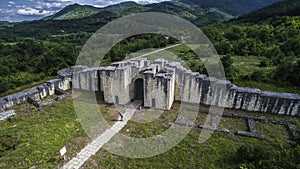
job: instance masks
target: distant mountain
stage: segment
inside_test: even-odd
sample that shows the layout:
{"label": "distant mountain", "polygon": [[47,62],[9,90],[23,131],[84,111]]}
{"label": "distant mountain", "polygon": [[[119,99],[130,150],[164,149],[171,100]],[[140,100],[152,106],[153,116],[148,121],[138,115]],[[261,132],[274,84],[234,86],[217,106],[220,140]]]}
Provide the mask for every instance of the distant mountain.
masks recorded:
{"label": "distant mountain", "polygon": [[286,1],[279,2],[266,7],[252,12],[248,14],[246,14],[238,18],[237,21],[259,21],[267,19],[272,17],[283,16],[300,16],[300,0],[284,0]]}
{"label": "distant mountain", "polygon": [[248,13],[257,9],[273,4],[273,3],[281,1],[282,0],[176,0],[193,6],[197,6],[205,9],[210,8],[214,8],[234,16],[237,16]]}
{"label": "distant mountain", "polygon": [[99,12],[101,11],[97,8],[93,6],[85,5],[80,5],[76,3],[77,4],[70,5],[62,9],[62,10],[55,14],[47,17],[42,20],[63,20],[76,19],[90,16]]}
{"label": "distant mountain", "polygon": [[66,7],[57,13],[53,15],[47,17],[41,20],[64,20],[81,19],[87,17],[92,17],[95,15],[96,18],[98,12],[108,11],[116,14],[121,17],[126,15],[131,14],[142,12],[159,12],[172,14],[187,19],[192,22],[198,25],[204,25],[218,22],[228,20],[234,17],[230,14],[216,8],[202,8],[197,5],[193,5],[185,3],[178,1],[169,1],[165,2],[157,3],[145,5],[141,5],[134,2],[124,2],[119,4],[113,5],[103,8],[97,8],[92,6],[75,4]]}
{"label": "distant mountain", "polygon": [[122,13],[127,10],[131,8],[140,7],[144,6],[143,5],[137,4],[138,3],[131,1],[127,1],[129,2],[123,2],[115,5],[111,5],[103,8],[100,10],[104,10],[109,11],[116,14]]}
{"label": "distant mountain", "polygon": [[197,5],[195,5],[184,3],[180,1],[172,1],[168,2],[164,2],[155,4],[151,4],[144,6],[148,8],[146,11],[160,12],[172,14],[186,19],[190,21],[199,26],[228,20],[234,17],[230,14],[222,11],[216,8],[203,8]]}
{"label": "distant mountain", "polygon": [[76,3],[77,4],[70,5],[62,9],[62,10],[55,14],[47,17],[42,20],[63,20],[78,19],[91,16],[103,11],[107,11],[118,14],[131,7],[142,6],[134,2],[132,2],[128,1],[130,2],[125,2],[114,5],[109,6],[104,8],[98,8],[93,6],[87,5],[80,5]]}
{"label": "distant mountain", "polygon": [[234,18],[243,14],[271,4],[280,0],[216,0],[175,0],[145,5],[141,5],[131,1],[109,6],[102,8],[97,8],[92,6],[75,4],[66,7],[57,13],[51,16],[45,18],[42,20],[63,20],[78,19],[92,16],[102,11],[107,11],[111,12],[120,16],[142,12],[160,12],[172,14],[187,19],[192,22],[193,22],[199,26],[204,25],[215,23],[228,20]]}
{"label": "distant mountain", "polygon": [[50,39],[74,35],[81,37],[83,36],[87,36],[100,28],[104,25],[117,18],[124,16],[141,12],[160,12],[172,14],[186,19],[198,26],[202,26],[216,23],[229,20],[248,10],[256,8],[264,4],[279,0],[267,0],[263,2],[259,2],[258,0],[252,0],[254,6],[250,6],[249,0],[174,0],[164,2],[145,5],[141,5],[134,2],[126,2],[102,8],[98,8],[93,6],[74,4],[66,7],[57,13],[40,20],[15,23],[0,23],[0,41],[7,42],[12,42],[28,38],[43,39]]}

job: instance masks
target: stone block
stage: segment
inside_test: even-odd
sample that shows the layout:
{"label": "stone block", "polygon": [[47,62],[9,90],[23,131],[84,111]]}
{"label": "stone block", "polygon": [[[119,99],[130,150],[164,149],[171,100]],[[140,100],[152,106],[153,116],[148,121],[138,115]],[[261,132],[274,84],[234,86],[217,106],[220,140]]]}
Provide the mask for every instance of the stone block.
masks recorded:
{"label": "stone block", "polygon": [[264,135],[256,134],[258,133],[253,133],[245,131],[243,131],[239,130],[239,132],[238,130],[236,134],[242,136],[251,137],[254,138],[263,139],[266,137]]}
{"label": "stone block", "polygon": [[14,115],[15,115],[15,110],[7,110],[9,111],[0,112],[0,121],[4,120]]}

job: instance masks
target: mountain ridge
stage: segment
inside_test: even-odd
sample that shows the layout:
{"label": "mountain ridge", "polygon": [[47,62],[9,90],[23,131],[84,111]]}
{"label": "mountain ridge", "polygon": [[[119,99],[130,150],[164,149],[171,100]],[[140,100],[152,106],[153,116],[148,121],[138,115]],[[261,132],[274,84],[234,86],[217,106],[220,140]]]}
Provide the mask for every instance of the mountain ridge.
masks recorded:
{"label": "mountain ridge", "polygon": [[187,4],[196,5],[197,5],[202,8],[217,8],[222,11],[230,14],[234,16],[238,16],[269,5],[279,1],[282,1],[280,0],[250,0],[252,1],[246,0],[176,0]]}
{"label": "mountain ridge", "polygon": [[90,5],[81,5],[77,3],[69,5],[64,8],[58,12],[52,15],[51,15],[41,19],[44,20],[63,20],[78,19],[88,17],[96,14],[103,11],[107,11],[118,14],[119,13],[120,13],[128,8],[134,7],[137,6],[142,6],[132,1],[125,1],[127,2],[122,2],[118,4],[112,5],[106,7],[100,8]]}
{"label": "mountain ridge", "polygon": [[234,19],[234,21],[251,22],[261,21],[266,19],[281,16],[299,16],[300,14],[300,0],[284,0],[265,7],[254,11],[247,14],[241,16],[236,19]]}
{"label": "mountain ridge", "polygon": [[[140,12],[162,12],[172,14],[199,23],[199,25],[212,23],[229,20],[252,10],[254,10],[281,0],[267,0],[262,2],[259,0],[251,0],[256,3],[251,3],[247,0],[173,0],[171,1],[166,1],[158,3],[154,3],[145,5],[142,5],[132,1],[128,1],[113,5],[108,6],[103,8],[98,8],[93,6],[87,5],[83,5],[75,4],[67,6],[57,13],[47,17],[46,17],[41,20],[63,20],[78,19],[92,16],[99,12],[105,10],[117,14],[121,16],[132,14]],[[198,18],[204,18],[202,20]]]}

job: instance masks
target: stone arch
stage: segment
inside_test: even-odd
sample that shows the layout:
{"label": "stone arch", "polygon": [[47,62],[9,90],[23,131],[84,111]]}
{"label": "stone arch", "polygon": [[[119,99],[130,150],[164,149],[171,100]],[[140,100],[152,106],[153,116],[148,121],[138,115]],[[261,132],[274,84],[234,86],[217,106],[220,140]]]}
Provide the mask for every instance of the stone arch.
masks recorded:
{"label": "stone arch", "polygon": [[133,89],[134,93],[134,99],[137,100],[144,100],[144,80],[141,78],[139,78],[135,80],[134,83],[134,91]]}

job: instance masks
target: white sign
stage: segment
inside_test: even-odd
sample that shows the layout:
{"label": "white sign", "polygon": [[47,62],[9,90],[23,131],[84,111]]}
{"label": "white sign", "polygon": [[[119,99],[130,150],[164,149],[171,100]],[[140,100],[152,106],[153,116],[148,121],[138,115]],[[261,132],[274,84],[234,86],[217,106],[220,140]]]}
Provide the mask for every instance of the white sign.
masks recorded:
{"label": "white sign", "polygon": [[60,151],[61,156],[64,156],[65,155],[67,151],[65,145]]}

